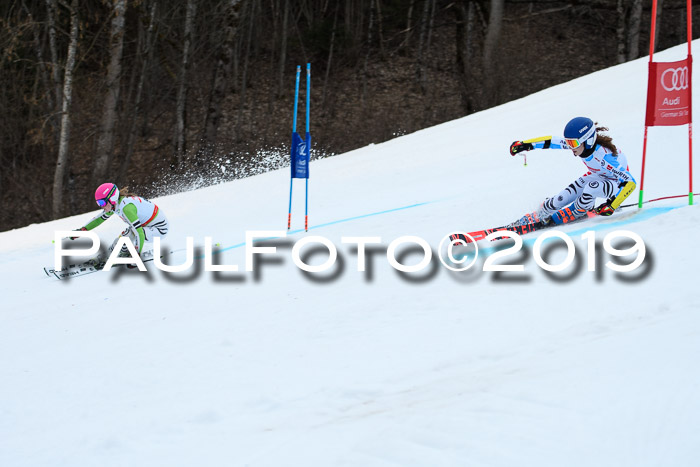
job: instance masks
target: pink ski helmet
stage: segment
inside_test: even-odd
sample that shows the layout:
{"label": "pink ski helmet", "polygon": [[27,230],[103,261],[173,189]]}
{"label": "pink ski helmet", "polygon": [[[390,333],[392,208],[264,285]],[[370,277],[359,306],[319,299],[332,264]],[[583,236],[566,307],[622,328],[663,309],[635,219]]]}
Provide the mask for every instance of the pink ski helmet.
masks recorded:
{"label": "pink ski helmet", "polygon": [[116,185],[112,183],[104,183],[98,187],[95,193],[95,199],[98,206],[101,207],[105,206],[108,202],[115,207],[118,201],[119,195],[119,191]]}

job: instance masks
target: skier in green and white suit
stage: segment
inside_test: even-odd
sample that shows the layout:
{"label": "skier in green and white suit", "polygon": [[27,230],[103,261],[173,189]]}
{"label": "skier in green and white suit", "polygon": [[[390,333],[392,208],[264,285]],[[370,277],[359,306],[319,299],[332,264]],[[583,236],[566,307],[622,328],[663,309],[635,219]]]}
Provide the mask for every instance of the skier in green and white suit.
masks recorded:
{"label": "skier in green and white suit", "polygon": [[[153,203],[146,199],[127,193],[121,196],[118,187],[112,183],[104,183],[98,187],[95,193],[95,201],[104,211],[78,230],[91,230],[100,225],[115,213],[129,226],[121,233],[120,237],[129,236],[140,256],[145,244],[157,236],[162,238],[167,235],[169,227],[168,221],[164,213]],[[123,246],[119,256],[129,256],[127,248]],[[118,241],[118,237],[112,244],[109,250],[109,254]]]}

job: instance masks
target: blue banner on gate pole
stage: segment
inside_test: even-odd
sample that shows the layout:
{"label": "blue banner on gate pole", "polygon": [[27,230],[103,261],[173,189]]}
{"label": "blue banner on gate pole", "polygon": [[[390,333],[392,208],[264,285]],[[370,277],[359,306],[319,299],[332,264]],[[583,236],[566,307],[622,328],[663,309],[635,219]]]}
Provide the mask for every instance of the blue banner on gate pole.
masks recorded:
{"label": "blue banner on gate pole", "polygon": [[310,153],[309,149],[310,145],[310,136],[307,132],[307,141],[303,140],[299,134],[295,132],[292,135],[291,162],[291,178],[302,178],[309,179],[309,171]]}

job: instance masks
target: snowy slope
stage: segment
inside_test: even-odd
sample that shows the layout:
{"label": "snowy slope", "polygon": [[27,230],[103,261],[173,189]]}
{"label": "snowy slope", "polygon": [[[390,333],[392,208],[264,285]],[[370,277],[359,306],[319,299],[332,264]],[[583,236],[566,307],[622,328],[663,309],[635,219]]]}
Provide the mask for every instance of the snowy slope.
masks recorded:
{"label": "snowy slope", "polygon": [[[425,272],[401,275],[391,268],[383,250],[404,234],[422,237],[437,251],[440,238],[456,229],[470,230],[510,222],[581,175],[584,166],[566,151],[528,152],[528,166],[507,153],[512,140],[559,133],[570,117],[586,114],[609,127],[617,145],[627,154],[634,176],[640,174],[647,58],[584,77],[487,111],[311,164],[310,230],[276,241],[278,252],[247,273],[243,244],[247,230],[286,230],[288,169],[156,200],[172,222],[167,246],[183,250],[187,236],[201,246],[208,235],[222,245],[218,263],[240,265],[239,273],[211,273],[198,266],[180,274],[107,271],[63,282],[47,279],[41,269],[53,262],[53,231],[77,228],[94,213],[0,233],[0,466],[299,466],[592,466],[692,466],[700,460],[700,332],[697,233],[700,210],[683,199],[661,202],[561,229],[576,239],[578,266],[548,276],[535,265],[531,251],[536,235],[524,236],[528,248],[513,258],[525,265],[525,272],[496,275],[475,269],[455,275],[435,261]],[[650,129],[645,199],[687,192],[687,129],[677,128]],[[586,243],[578,238],[593,230],[600,245],[605,235],[619,228],[637,233],[645,242],[648,256],[639,272],[618,275],[602,265],[610,258],[602,253],[596,272],[586,271]],[[311,234],[325,237],[338,247],[339,261],[330,272],[305,275],[292,262],[293,243]],[[379,236],[365,272],[357,272],[357,252],[341,237]],[[294,229],[302,227],[303,183],[295,187]],[[107,243],[123,228],[114,219],[95,231]],[[684,58],[683,46],[658,54],[658,61]],[[555,250],[549,262],[562,261],[563,250]],[[414,252],[403,259],[414,265],[421,257]],[[321,252],[308,260],[320,264],[327,256]],[[184,261],[183,251],[173,254],[173,263]]]}

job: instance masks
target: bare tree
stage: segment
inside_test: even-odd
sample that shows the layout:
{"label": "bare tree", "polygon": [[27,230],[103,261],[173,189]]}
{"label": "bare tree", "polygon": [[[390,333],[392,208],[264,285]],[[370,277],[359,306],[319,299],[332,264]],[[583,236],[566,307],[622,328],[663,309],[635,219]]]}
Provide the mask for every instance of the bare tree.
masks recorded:
{"label": "bare tree", "polygon": [[474,64],[473,41],[475,22],[475,2],[471,0],[462,0],[457,3],[455,10],[456,18],[456,55],[457,72],[459,77],[462,106],[466,114],[472,114],[476,109],[475,98],[472,85]]}
{"label": "bare tree", "polygon": [[427,34],[426,43],[426,48],[425,46],[426,51],[430,49],[432,34],[434,29],[434,20],[436,5],[436,0],[432,0],[431,5]]}
{"label": "bare tree", "polygon": [[365,106],[366,101],[368,74],[368,65],[372,44],[372,33],[374,25],[375,3],[376,0],[370,0],[370,5],[369,22],[368,26],[366,52],[363,66],[362,81],[362,89],[360,98],[360,102],[363,110],[367,110]]}
{"label": "bare tree", "polygon": [[626,30],[626,15],[625,0],[617,0],[616,8],[617,20],[616,32],[617,44],[617,63],[624,63],[627,59],[626,48],[626,41],[627,37]]}
{"label": "bare tree", "polygon": [[500,36],[502,24],[504,5],[504,0],[491,0],[490,3],[488,26],[484,43],[484,66],[488,69],[493,69],[493,63],[494,51],[496,50]]}
{"label": "bare tree", "polygon": [[127,5],[127,0],[113,0],[111,29],[110,34],[110,61],[107,69],[106,86],[101,123],[95,158],[95,164],[93,172],[93,183],[97,184],[104,178],[111,165],[114,147],[114,136],[117,117],[117,107],[119,99],[122,71],[122,58],[125,16]]}
{"label": "bare tree", "polygon": [[286,63],[287,42],[288,32],[289,1],[290,0],[284,0],[284,7],[282,29],[279,64],[278,85],[277,93],[278,97],[281,97],[283,93],[283,84],[284,70]]}
{"label": "bare tree", "polygon": [[413,26],[412,23],[412,16],[414,8],[415,0],[410,0],[409,7],[408,6],[406,25],[405,33],[405,37],[400,46],[401,47],[408,47],[409,45]]}
{"label": "bare tree", "polygon": [[330,73],[331,66],[333,55],[333,51],[335,43],[339,7],[337,3],[336,5],[332,29],[327,64],[324,78],[321,103],[320,109],[325,109],[326,93],[327,89],[327,85]]}
{"label": "bare tree", "polygon": [[224,37],[223,42],[217,53],[213,84],[209,98],[209,103],[207,108],[205,124],[205,144],[210,147],[216,144],[218,130],[221,114],[221,106],[226,94],[226,89],[231,70],[231,66],[235,50],[235,41],[238,30],[238,7],[241,0],[228,0],[225,12]]}
{"label": "bare tree", "polygon": [[70,139],[71,119],[70,108],[72,99],[73,83],[73,73],[75,65],[76,53],[78,41],[78,30],[79,26],[78,17],[78,0],[72,0],[70,8],[70,16],[71,20],[70,33],[70,39],[64,73],[64,79],[62,95],[62,107],[60,133],[58,151],[57,161],[54,173],[52,204],[52,214],[54,218],[58,218],[63,212],[63,205],[64,183],[68,161],[68,147]]}
{"label": "bare tree", "polygon": [[484,41],[483,64],[483,71],[485,79],[485,83],[487,83],[487,105],[493,105],[495,100],[496,81],[493,75],[495,57],[494,57],[500,37],[502,25],[504,8],[504,0],[491,0],[488,25]]}
{"label": "bare tree", "polygon": [[248,11],[247,21],[249,26],[247,34],[246,45],[246,50],[244,58],[243,69],[241,79],[240,97],[236,127],[236,134],[239,139],[241,135],[241,126],[243,119],[243,114],[246,102],[247,88],[248,74],[250,59],[250,54],[253,34],[255,13],[257,4],[257,0],[250,0],[250,8]]}
{"label": "bare tree", "polygon": [[126,149],[120,165],[119,173],[117,179],[121,180],[126,173],[132,156],[134,151],[138,124],[138,120],[141,114],[143,90],[149,64],[152,57],[152,53],[155,37],[155,18],[158,5],[158,0],[153,0],[149,15],[148,29],[146,35],[145,46],[140,52],[142,62],[141,65],[133,110],[131,117],[131,122],[127,137]]}
{"label": "bare tree", "polygon": [[[46,63],[44,59],[38,28],[34,21],[32,13],[27,7],[24,1],[22,1],[22,8],[27,13],[29,21],[32,23],[32,31],[37,58],[37,66],[39,75],[46,94],[45,95],[49,112],[54,112],[55,110],[53,98],[51,94],[51,87],[49,83],[48,73]],[[54,122],[54,119],[50,119],[52,126]]]}
{"label": "bare tree", "polygon": [[46,0],[47,8],[47,22],[49,41],[50,56],[52,67],[51,74],[54,86],[55,100],[54,100],[56,108],[54,110],[57,114],[60,113],[62,103],[61,92],[60,69],[57,50],[56,37],[56,22],[58,11],[56,0]]}
{"label": "bare tree", "polygon": [[381,5],[381,0],[376,0],[377,18],[378,37],[380,50],[380,55],[383,60],[386,56],[384,46],[383,20]]}
{"label": "bare tree", "polygon": [[424,52],[427,29],[429,22],[429,18],[430,4],[435,0],[425,0],[421,20],[421,24],[418,49],[417,64],[418,78],[421,90],[425,95],[426,89],[426,83],[424,58],[425,50]]}
{"label": "bare tree", "polygon": [[642,0],[633,0],[629,17],[628,37],[627,56],[627,60],[633,60],[639,57],[640,25],[641,25],[642,9]]}
{"label": "bare tree", "polygon": [[181,165],[184,159],[185,152],[186,138],[185,134],[186,128],[186,120],[185,116],[188,87],[187,77],[190,63],[190,50],[193,37],[194,22],[197,4],[195,0],[188,0],[186,7],[186,15],[185,20],[182,59],[178,78],[176,108],[176,119],[174,145],[174,149],[177,165]]}

